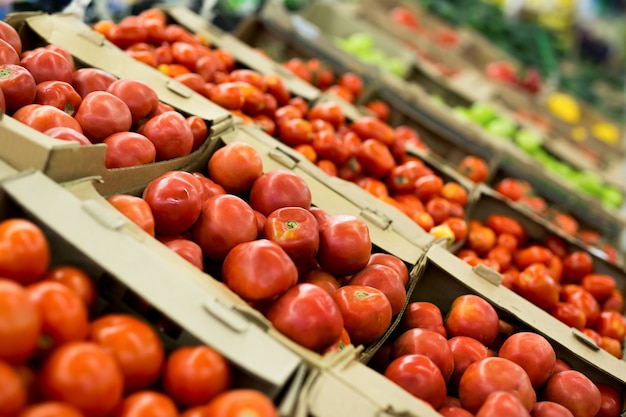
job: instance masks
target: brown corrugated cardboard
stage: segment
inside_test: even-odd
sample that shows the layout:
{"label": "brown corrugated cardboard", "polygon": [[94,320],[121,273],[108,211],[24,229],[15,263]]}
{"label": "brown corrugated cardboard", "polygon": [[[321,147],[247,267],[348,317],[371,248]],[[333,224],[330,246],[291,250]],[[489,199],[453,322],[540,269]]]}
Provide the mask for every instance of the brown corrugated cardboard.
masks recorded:
{"label": "brown corrugated cardboard", "polygon": [[277,399],[282,392],[289,389],[289,383],[303,363],[298,357],[266,334],[265,329],[237,308],[244,303],[227,292],[222,285],[197,269],[144,232],[107,203],[94,189],[89,179],[61,186],[38,171],[27,171],[2,179],[3,217],[17,212],[41,226],[50,240],[52,255],[52,265],[69,264],[84,268],[98,283],[102,311],[118,311],[131,312],[141,317],[141,310],[134,309],[132,301],[138,296],[150,305],[154,313],[166,319],[173,326],[167,326],[162,335],[168,347],[200,344],[208,344],[225,356],[235,366],[235,385],[254,387]]}

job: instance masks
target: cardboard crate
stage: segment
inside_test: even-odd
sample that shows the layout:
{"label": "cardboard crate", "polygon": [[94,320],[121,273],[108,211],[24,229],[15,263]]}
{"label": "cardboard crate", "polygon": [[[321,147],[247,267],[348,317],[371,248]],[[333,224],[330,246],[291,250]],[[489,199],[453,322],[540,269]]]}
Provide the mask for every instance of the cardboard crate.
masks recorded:
{"label": "cardboard crate", "polygon": [[478,194],[471,204],[466,213],[468,219],[475,219],[483,222],[492,214],[499,214],[514,218],[522,225],[527,232],[529,241],[543,241],[548,235],[556,235],[564,239],[571,251],[582,251],[587,252],[593,257],[594,273],[607,274],[614,278],[620,290],[626,292],[626,270],[623,265],[607,261],[600,250],[586,247],[583,243],[567,234],[560,229],[555,227],[551,222],[519,204],[506,199],[494,190],[486,186],[478,188]]}
{"label": "cardboard crate", "polygon": [[[426,253],[416,268],[418,277],[412,287],[409,302],[423,301],[432,303],[438,306],[443,316],[446,316],[454,299],[461,295],[472,294],[480,296],[493,306],[501,319],[510,324],[515,331],[530,331],[542,335],[550,342],[556,353],[557,357],[562,359],[596,383],[605,383],[614,387],[623,394],[626,387],[626,362],[613,357],[607,352],[600,349],[582,333],[565,325],[547,313],[500,284],[501,276],[493,270],[482,265],[473,268],[441,247],[434,245]],[[398,328],[397,337],[402,329]],[[391,337],[390,342],[395,339]]]}
{"label": "cardboard crate", "polygon": [[238,67],[252,69],[264,74],[276,74],[280,76],[289,90],[293,95],[301,97],[308,101],[316,99],[320,92],[316,87],[302,80],[279,63],[261,54],[252,46],[242,41],[235,35],[228,33],[213,25],[187,7],[162,5],[160,7],[165,13],[170,23],[179,24],[191,32],[203,35],[215,47],[228,50],[234,57]]}
{"label": "cardboard crate", "polygon": [[80,267],[95,280],[99,296],[95,311],[100,313],[120,312],[132,314],[150,323],[158,330],[167,350],[182,346],[204,344],[211,346],[229,360],[233,367],[234,386],[251,387],[261,390],[278,402],[292,389],[291,384],[302,379],[301,373],[307,369],[298,357],[267,334],[266,330],[254,316],[247,305],[227,292],[222,285],[197,269],[139,228],[110,205],[97,193],[90,178],[60,185],[38,171],[23,171],[15,175],[4,176],[0,183],[2,218],[22,217],[30,220],[41,227],[49,241],[51,250],[51,266],[68,264]]}
{"label": "cardboard crate", "polygon": [[99,35],[71,16],[35,13],[11,15],[7,20],[19,31],[25,50],[52,43],[66,47],[74,57],[78,68],[93,67],[106,70],[119,78],[138,79],[148,84],[156,91],[160,101],[172,106],[185,116],[196,115],[204,119],[210,130],[206,141],[199,149],[185,156],[136,167],[107,169],[104,163],[106,144],[81,145],[77,143],[54,139],[27,126],[5,114],[0,120],[0,157],[17,170],[39,169],[56,181],[63,182],[90,176],[98,176],[100,180],[95,187],[104,194],[111,194],[120,191],[132,191],[142,187],[151,179],[164,172],[205,163],[211,153],[211,136],[233,125],[233,119],[230,113],[156,70],[134,60],[117,48],[102,39],[99,49],[93,43]]}

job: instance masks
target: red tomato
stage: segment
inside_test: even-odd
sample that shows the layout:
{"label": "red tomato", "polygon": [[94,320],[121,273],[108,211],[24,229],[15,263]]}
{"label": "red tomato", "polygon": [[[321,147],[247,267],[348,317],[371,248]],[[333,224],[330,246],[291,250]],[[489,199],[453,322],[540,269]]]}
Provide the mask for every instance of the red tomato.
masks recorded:
{"label": "red tomato", "polygon": [[94,91],[106,91],[109,86],[116,80],[116,77],[109,73],[103,70],[95,68],[87,68],[80,68],[73,72],[71,84],[83,99],[90,93]]}
{"label": "red tomato", "polygon": [[227,360],[219,353],[208,346],[195,346],[193,347],[181,347],[173,351],[169,356],[166,361],[162,377],[162,382],[165,392],[179,405],[187,407],[206,404],[229,387],[232,379],[232,369]]}
{"label": "red tomato", "polygon": [[51,105],[67,113],[71,116],[74,115],[82,102],[82,98],[70,83],[54,80],[38,83],[36,87],[36,94],[34,100],[35,104],[44,104]]}
{"label": "red tomato", "polygon": [[527,408],[514,393],[507,391],[494,391],[489,394],[475,415],[478,417],[496,417],[503,416],[530,417],[529,411]]}
{"label": "red tomato", "polygon": [[192,151],[194,151],[201,147],[206,141],[208,137],[209,133],[209,129],[205,120],[198,116],[193,115],[186,118],[187,123],[190,127],[193,134],[193,142]]}
{"label": "red tomato", "polygon": [[615,388],[607,384],[603,383],[598,383],[596,384],[601,394],[601,407],[599,411],[596,415],[596,417],[616,417],[620,415],[622,407],[622,400],[620,392]]}
{"label": "red tomato", "polygon": [[30,405],[23,409],[19,416],[22,417],[54,417],[58,416],[69,417],[85,417],[85,415],[76,407],[68,403],[53,401],[45,401]]}
{"label": "red tomato", "polygon": [[540,308],[549,311],[556,306],[559,301],[559,285],[549,274],[549,269],[538,266],[544,264],[531,264],[529,267],[521,271],[515,282],[514,289],[520,295]]}
{"label": "red tomato", "polygon": [[485,221],[485,226],[490,228],[498,235],[505,233],[513,234],[517,239],[518,243],[524,243],[527,237],[527,234],[523,226],[515,219],[506,215],[494,214],[490,214]]}
{"label": "red tomato", "polygon": [[278,169],[269,172],[265,172],[254,181],[250,190],[249,201],[252,208],[267,216],[275,210],[284,207],[301,207],[307,209],[310,207],[312,198],[310,190],[307,184],[302,177],[290,171]]}
{"label": "red tomato", "polygon": [[469,227],[466,244],[467,248],[475,251],[479,255],[485,254],[496,245],[496,235],[491,228],[478,224]]}
{"label": "red tomato", "polygon": [[156,149],[154,144],[144,135],[130,131],[115,132],[101,142],[107,145],[105,156],[105,165],[106,169],[124,168],[145,165],[155,162],[156,158]]}
{"label": "red tomato", "polygon": [[306,115],[308,120],[312,122],[315,120],[323,120],[331,124],[336,129],[337,129],[345,124],[345,117],[343,110],[339,104],[331,101],[319,103],[311,107]]}
{"label": "red tomato", "polygon": [[602,304],[601,308],[604,312],[609,310],[623,313],[624,309],[624,297],[623,293],[619,290],[615,289],[611,294]]}
{"label": "red tomato", "polygon": [[413,328],[403,332],[392,344],[390,355],[392,360],[404,355],[411,354],[419,354],[424,355],[431,359],[439,369],[446,383],[452,374],[454,367],[454,357],[445,337],[436,331],[420,328]]}
{"label": "red tomato", "polygon": [[566,408],[560,404],[550,401],[537,401],[533,406],[531,413],[531,417],[573,417],[573,414]]}
{"label": "red tomato", "polygon": [[343,318],[345,328],[348,333],[353,344],[357,346],[360,344],[366,345],[372,343],[382,336],[391,323],[392,315],[390,302],[381,291],[372,287],[357,285],[344,285],[333,294],[333,298],[339,307]]}
{"label": "red tomato", "polygon": [[9,43],[15,50],[18,54],[22,54],[22,43],[19,34],[16,29],[5,21],[0,21],[0,39],[1,39]]}
{"label": "red tomato", "polygon": [[158,334],[148,325],[141,320],[127,314],[107,314],[96,319],[90,324],[89,333],[90,340],[107,349],[112,353],[118,362],[123,376],[125,392],[130,392],[148,388],[159,377],[164,359],[164,350]]}
{"label": "red tomato", "polygon": [[228,192],[238,194],[248,193],[252,185],[263,173],[263,163],[260,154],[255,148],[248,144],[243,142],[233,142],[222,147],[213,153],[207,164],[208,175],[211,179],[221,186]]}
{"label": "red tomato", "polygon": [[444,417],[474,417],[473,414],[459,406],[445,406],[445,405],[440,408],[436,411]]}
{"label": "red tomato", "polygon": [[514,258],[516,265],[520,269],[524,269],[533,264],[540,263],[548,266],[551,260],[554,255],[548,248],[538,245],[531,245],[521,249],[520,249],[514,253]]}
{"label": "red tomato", "polygon": [[369,262],[372,246],[368,226],[361,218],[350,215],[332,215],[320,224],[320,246],[316,257],[319,264],[323,269],[338,277],[350,275],[359,271]]}
{"label": "red tomato", "polygon": [[365,116],[359,118],[350,125],[350,130],[354,131],[362,140],[375,139],[387,146],[391,146],[395,141],[396,137],[394,129],[385,122],[373,116]]}
{"label": "red tomato", "polygon": [[111,83],[106,90],[123,101],[128,107],[131,113],[132,119],[132,126],[138,126],[142,120],[150,116],[156,109],[159,99],[154,89],[141,81],[130,79],[119,79]]}
{"label": "red tomato", "polygon": [[392,381],[416,397],[428,403],[435,409],[440,407],[446,397],[446,387],[444,379],[438,367],[427,356],[419,354],[409,354],[394,359],[387,367],[384,372],[385,377]]}
{"label": "red tomato", "polygon": [[50,247],[46,236],[41,228],[27,219],[15,218],[9,218],[0,222],[0,277],[14,280],[25,285],[36,281],[42,278],[50,264]]}
{"label": "red tomato", "polygon": [[439,176],[433,173],[421,176],[415,181],[414,186],[414,192],[417,197],[424,203],[435,197],[440,195],[443,184],[443,179]]}
{"label": "red tomato", "polygon": [[14,282],[6,279],[0,279],[0,338],[4,341],[0,346],[0,360],[16,363],[22,362],[31,357],[35,351],[41,333],[42,321],[41,314],[36,304],[32,302],[25,288]]}
{"label": "red tomato", "polygon": [[79,341],[65,344],[54,350],[46,360],[42,367],[39,379],[44,399],[67,402],[77,407],[86,415],[97,417],[107,417],[122,399],[123,385],[123,376],[120,367],[113,354],[106,349],[92,342]]}
{"label": "red tomato", "polygon": [[433,330],[445,337],[447,336],[445,328],[443,324],[443,317],[440,309],[434,303],[423,301],[413,301],[408,304],[402,316],[400,326],[405,331],[412,328],[419,328]]}
{"label": "red tomato", "polygon": [[79,122],[84,134],[94,143],[102,142],[105,138],[117,132],[129,131],[132,123],[132,115],[127,105],[120,99],[111,93],[104,91],[94,91],[83,97],[82,103],[75,115],[75,119]]}
{"label": "red tomato", "polygon": [[202,271],[204,270],[204,260],[202,250],[199,245],[189,238],[180,236],[164,236],[157,239],[162,242],[162,243],[183,258]]}
{"label": "red tomato", "polygon": [[283,79],[279,75],[273,74],[264,74],[264,81],[266,88],[266,92],[270,94],[276,98],[277,104],[278,106],[282,106],[286,105],[291,97],[291,93],[286,86]]}
{"label": "red tomato", "polygon": [[27,402],[27,395],[26,388],[17,369],[5,362],[0,360],[0,386],[2,386],[2,390],[0,390],[0,414],[7,416],[17,415]]}
{"label": "red tomato", "polygon": [[222,279],[230,289],[245,300],[252,301],[269,300],[285,292],[297,282],[298,274],[296,266],[283,249],[276,243],[266,239],[260,239],[241,243],[237,245],[228,252],[222,265]]}
{"label": "red tomato", "polygon": [[529,378],[524,369],[514,362],[500,357],[489,357],[472,363],[461,377],[459,384],[459,396],[464,408],[474,413],[478,411],[491,393],[498,391],[505,391],[514,394],[529,412],[537,398]]}
{"label": "red tomato", "polygon": [[573,304],[581,309],[585,313],[586,319],[586,327],[593,327],[598,319],[600,314],[600,306],[596,299],[587,290],[576,284],[568,284],[561,287],[561,297],[562,301]]}
{"label": "red tomato", "polygon": [[331,296],[323,289],[317,285],[306,283],[299,283],[289,289],[271,304],[265,315],[277,330],[295,342],[311,350],[320,351],[334,344],[340,339],[343,329],[343,320],[340,310]]}
{"label": "red tomato", "polygon": [[494,188],[497,191],[506,197],[514,201],[519,201],[523,196],[528,196],[531,191],[531,185],[525,181],[519,179],[513,178],[504,178],[497,183]]}
{"label": "red tomato", "polygon": [[72,73],[73,69],[70,63],[65,56],[53,50],[41,47],[39,47],[23,55],[20,64],[32,74],[36,84],[46,81],[62,81],[68,83],[72,83]]}
{"label": "red tomato", "polygon": [[454,366],[453,371],[449,379],[448,384],[452,391],[455,392],[458,390],[460,380],[466,369],[473,363],[492,356],[488,348],[483,344],[472,337],[464,336],[455,336],[447,340],[448,347],[452,354],[454,362]]}
{"label": "red tomato", "polygon": [[34,78],[30,72],[21,65],[9,64],[0,64],[0,88],[4,96],[7,113],[11,114],[23,106],[33,103],[36,93],[36,83]]}
{"label": "red tomato", "polygon": [[560,302],[549,311],[551,315],[556,318],[560,321],[571,327],[581,330],[585,327],[586,323],[586,316],[584,311],[579,307],[571,303],[567,302]]}
{"label": "red tomato", "polygon": [[450,217],[451,213],[451,209],[450,202],[444,198],[435,196],[426,202],[425,207],[426,212],[430,214],[433,219],[434,223],[438,225],[441,224]]}
{"label": "red tomato", "polygon": [[396,270],[389,266],[380,264],[371,264],[366,266],[351,277],[348,283],[354,285],[369,286],[378,289],[383,292],[389,301],[392,309],[392,315],[394,316],[399,313],[404,306],[407,296],[404,283]]}
{"label": "red tomato", "polygon": [[166,111],[150,118],[136,130],[152,141],[156,149],[156,161],[165,160],[187,155],[191,153],[194,143],[194,137],[191,128],[182,114],[176,111]]}
{"label": "red tomato", "polygon": [[409,273],[407,265],[401,259],[394,255],[388,253],[380,252],[372,253],[368,262],[368,265],[376,264],[380,264],[388,266],[394,269],[399,275],[405,287],[408,285],[409,279]]}
{"label": "red tomato", "polygon": [[584,251],[575,251],[567,255],[563,260],[563,280],[572,283],[579,283],[585,276],[593,272],[593,259],[590,254]]}
{"label": "red tomato", "polygon": [[259,391],[252,389],[238,388],[240,389],[232,389],[218,395],[207,404],[204,415],[207,416],[237,416],[249,412],[251,416],[260,417],[278,417],[278,412],[276,407],[268,396]]}
{"label": "red tomato", "polygon": [[197,220],[202,210],[204,188],[201,182],[190,173],[183,171],[169,171],[150,182],[144,190],[142,197],[149,204],[154,218],[156,235],[176,235],[189,229]]}
{"label": "red tomato", "polygon": [[313,269],[300,276],[299,281],[301,283],[308,283],[316,285],[324,289],[328,293],[332,296],[336,290],[340,287],[340,284],[336,278],[331,274],[327,272],[320,269]]}
{"label": "red tomato", "polygon": [[91,277],[81,268],[70,265],[56,265],[48,270],[42,280],[57,282],[66,286],[79,296],[89,311],[93,307],[97,297],[95,284]]}
{"label": "red tomato", "polygon": [[53,138],[61,140],[73,141],[78,143],[81,145],[91,145],[91,143],[87,137],[78,131],[73,128],[68,127],[64,126],[60,126],[56,127],[53,127],[44,131],[43,133]]}
{"label": "red tomato", "polygon": [[136,17],[133,16],[133,20],[129,18],[114,25],[110,28],[106,35],[108,40],[121,49],[125,49],[136,43],[147,41],[147,30],[137,22]]}
{"label": "red tomato", "polygon": [[280,140],[287,145],[293,147],[304,144],[312,144],[314,140],[314,134],[312,124],[307,120],[300,118],[288,118],[283,117],[277,121],[277,130]]}
{"label": "red tomato", "polygon": [[386,122],[389,118],[390,113],[390,109],[389,105],[385,102],[381,100],[372,100],[366,104],[366,108],[373,113],[376,117],[382,121]]}
{"label": "red tomato", "polygon": [[119,211],[148,234],[155,237],[155,222],[151,207],[147,201],[140,197],[126,194],[115,194],[108,197],[107,201],[115,207]]}
{"label": "red tomato", "polygon": [[474,182],[478,183],[483,182],[486,180],[489,174],[489,168],[485,160],[477,156],[472,155],[468,155],[461,160],[457,166],[457,171]]}
{"label": "red tomato", "polygon": [[364,171],[376,178],[383,178],[390,172],[395,165],[395,161],[388,147],[382,142],[376,139],[370,138],[362,141],[360,145],[356,156]]}
{"label": "red tomato", "polygon": [[176,405],[170,397],[159,392],[146,390],[131,394],[122,400],[116,409],[115,417],[136,417],[144,415],[157,415],[160,417],[178,417],[179,415]]}
{"label": "red tomato", "polygon": [[28,286],[27,291],[30,299],[40,311],[42,319],[42,333],[46,337],[45,342],[41,342],[39,347],[45,352],[68,342],[84,340],[87,336],[88,326],[88,315],[87,308],[80,296],[67,286],[53,281],[41,281]]}
{"label": "red tomato", "polygon": [[599,316],[597,321],[595,324],[595,329],[601,336],[610,337],[616,339],[621,343],[623,343],[626,336],[626,319],[622,314],[615,311],[602,311]]}
{"label": "red tomato", "polygon": [[552,375],[545,384],[543,388],[543,399],[561,404],[570,410],[574,416],[595,416],[600,411],[602,400],[600,391],[594,383],[590,379],[580,372],[575,370],[567,370]]}
{"label": "red tomato", "polygon": [[199,244],[207,258],[217,261],[221,261],[233,247],[240,243],[254,240],[258,234],[256,217],[253,210],[247,202],[237,196],[228,194],[218,194],[205,200],[199,218],[192,228],[192,236],[194,241]]}
{"label": "red tomato", "polygon": [[454,300],[444,323],[449,337],[460,336],[467,336],[475,338],[488,347],[495,339],[499,330],[499,319],[496,311],[493,306],[478,295],[470,294],[466,294],[458,297]]}
{"label": "red tomato", "polygon": [[264,226],[264,237],[276,243],[286,252],[296,265],[303,265],[308,263],[315,258],[319,248],[319,228],[318,223],[313,214],[305,208],[299,207],[283,207],[275,210],[267,216]]}
{"label": "red tomato", "polygon": [[226,83],[215,84],[209,91],[209,99],[216,104],[229,110],[239,110],[243,108],[244,102],[244,95],[238,84],[233,82],[224,82]]}
{"label": "red tomato", "polygon": [[51,105],[29,104],[17,110],[13,115],[15,119],[38,131],[43,132],[56,127],[68,127],[73,129],[80,133],[83,133],[83,129],[77,120],[63,111]]}
{"label": "red tomato", "polygon": [[606,274],[597,274],[592,273],[583,277],[581,283],[582,287],[592,294],[599,302],[606,300],[616,288],[616,282],[614,277]]}
{"label": "red tomato", "polygon": [[508,337],[498,351],[498,356],[508,359],[518,364],[525,370],[529,377],[534,388],[539,389],[552,374],[556,361],[556,354],[553,348],[547,340],[542,336],[536,333],[530,332],[519,332]]}

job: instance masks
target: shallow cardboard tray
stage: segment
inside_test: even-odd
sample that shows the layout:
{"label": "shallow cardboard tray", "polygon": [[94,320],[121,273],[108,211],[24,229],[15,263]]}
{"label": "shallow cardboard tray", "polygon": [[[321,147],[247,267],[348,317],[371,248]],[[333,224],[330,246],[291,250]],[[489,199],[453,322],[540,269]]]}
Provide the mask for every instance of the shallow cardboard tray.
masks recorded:
{"label": "shallow cardboard tray", "polygon": [[[302,361],[294,354],[266,334],[266,330],[245,312],[247,306],[228,294],[221,284],[207,276],[150,236],[118,212],[98,194],[89,178],[60,185],[38,171],[22,171],[16,175],[6,176],[0,181],[1,217],[22,216],[33,221],[40,226],[50,241],[52,257],[51,265],[69,264],[83,268],[96,281],[100,297],[97,308],[103,312],[128,312],[142,318],[157,327],[167,348],[185,345],[208,344],[222,354],[235,366],[235,385],[256,387],[277,400],[288,390],[292,380],[303,366]],[[149,312],[145,311],[146,302],[150,307]],[[138,296],[141,301],[137,309]]]}
{"label": "shallow cardboard tray", "polygon": [[142,187],[151,179],[167,171],[205,163],[211,153],[211,136],[233,125],[233,119],[230,113],[153,68],[134,60],[117,48],[102,39],[98,47],[92,42],[100,36],[81,22],[76,22],[74,16],[37,14],[11,14],[7,19],[19,32],[25,49],[31,49],[51,43],[66,47],[74,57],[78,68],[93,67],[105,70],[120,78],[137,79],[147,83],[156,91],[160,100],[172,106],[186,116],[195,114],[205,120],[210,130],[206,142],[198,149],[189,155],[136,167],[113,169],[107,169],[104,164],[106,145],[100,144],[82,146],[77,143],[54,139],[27,126],[4,114],[0,120],[0,157],[17,170],[35,169],[40,170],[56,181],[63,182],[90,176],[98,176],[101,180],[95,185],[101,193],[130,192]]}
{"label": "shallow cardboard tray", "polygon": [[262,55],[252,46],[241,40],[235,35],[228,33],[213,25],[187,7],[171,5],[161,5],[160,7],[165,13],[170,22],[179,24],[191,32],[203,35],[215,47],[228,50],[234,57],[238,67],[253,69],[263,74],[276,74],[280,76],[291,93],[308,101],[312,101],[320,94],[320,90],[299,78],[276,61]]}
{"label": "shallow cardboard tray", "polygon": [[473,294],[481,296],[495,308],[500,318],[511,324],[516,331],[533,331],[547,338],[555,350],[558,357],[566,361],[575,369],[585,374],[594,382],[610,384],[623,393],[626,387],[626,362],[613,357],[607,352],[600,349],[582,333],[565,325],[547,313],[500,284],[502,275],[489,268],[482,265],[473,268],[463,261],[441,247],[434,245],[427,252],[417,267],[417,276],[410,294],[409,302],[420,301],[430,302],[438,306],[445,318],[454,299],[462,294]]}

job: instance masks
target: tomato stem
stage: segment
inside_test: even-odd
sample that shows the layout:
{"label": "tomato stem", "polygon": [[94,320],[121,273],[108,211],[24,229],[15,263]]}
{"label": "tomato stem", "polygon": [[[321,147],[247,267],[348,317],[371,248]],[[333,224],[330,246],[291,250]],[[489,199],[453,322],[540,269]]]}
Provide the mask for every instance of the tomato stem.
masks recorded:
{"label": "tomato stem", "polygon": [[294,220],[288,220],[285,224],[286,228],[290,230],[297,228],[298,224],[298,222]]}

